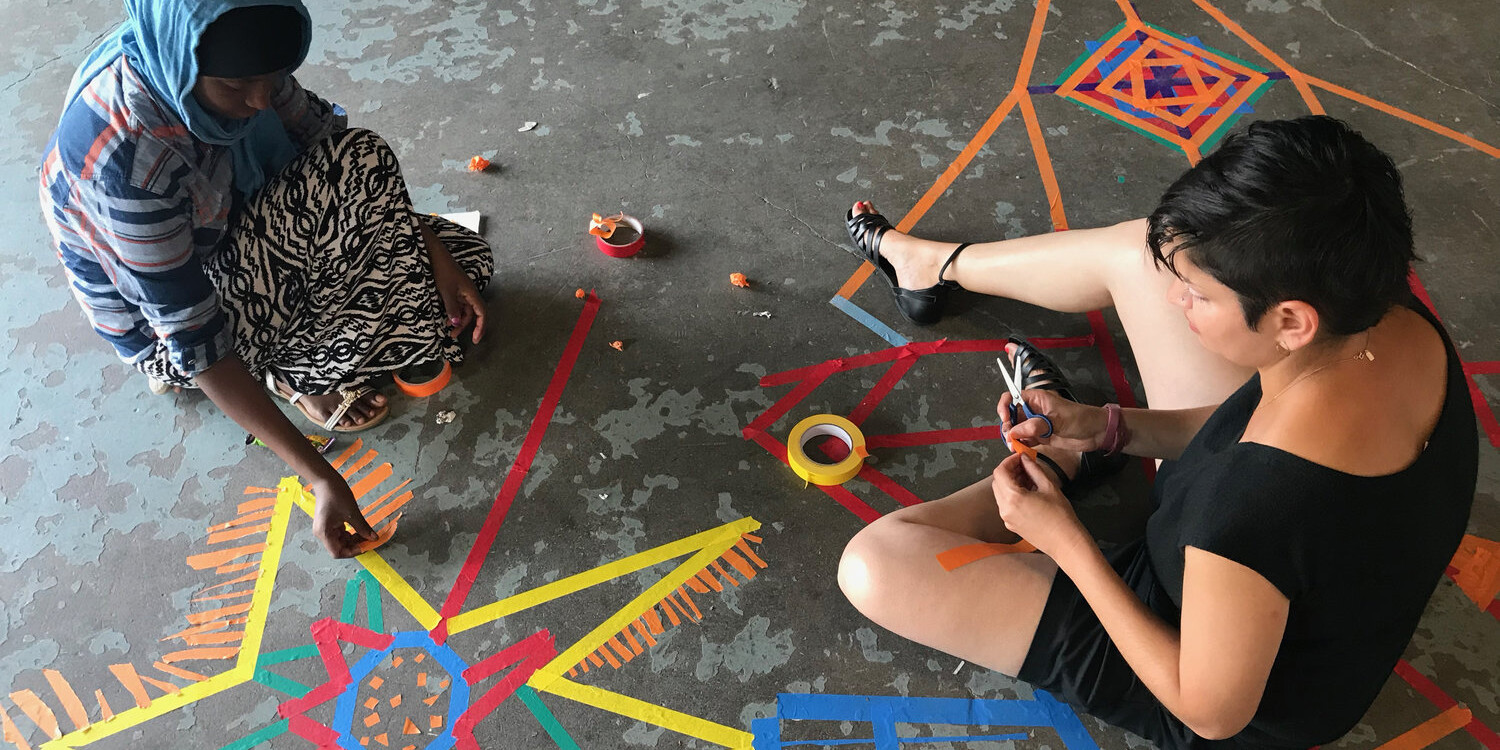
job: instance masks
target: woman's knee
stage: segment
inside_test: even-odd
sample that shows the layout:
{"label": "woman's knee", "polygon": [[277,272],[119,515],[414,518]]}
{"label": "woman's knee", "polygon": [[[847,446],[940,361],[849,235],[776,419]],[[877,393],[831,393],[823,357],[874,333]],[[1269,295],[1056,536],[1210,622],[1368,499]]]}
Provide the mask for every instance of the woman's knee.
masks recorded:
{"label": "woman's knee", "polygon": [[898,548],[903,521],[885,518],[876,521],[857,533],[847,544],[840,559],[837,576],[839,587],[851,604],[869,617],[873,611],[882,609],[881,604],[892,596],[892,551]]}

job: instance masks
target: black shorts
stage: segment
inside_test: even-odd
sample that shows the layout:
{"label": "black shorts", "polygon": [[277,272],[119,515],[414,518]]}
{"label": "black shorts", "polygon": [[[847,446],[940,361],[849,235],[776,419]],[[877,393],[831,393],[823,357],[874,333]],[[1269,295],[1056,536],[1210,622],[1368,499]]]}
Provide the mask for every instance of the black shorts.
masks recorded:
{"label": "black shorts", "polygon": [[[1106,722],[1145,737],[1165,749],[1236,746],[1232,743],[1211,742],[1199,737],[1168,712],[1139,679],[1112,642],[1094,612],[1068,577],[1060,571],[1055,577],[1035,635],[1017,677]],[[1143,538],[1108,553],[1110,565],[1153,611],[1173,613],[1177,610],[1158,583]]]}

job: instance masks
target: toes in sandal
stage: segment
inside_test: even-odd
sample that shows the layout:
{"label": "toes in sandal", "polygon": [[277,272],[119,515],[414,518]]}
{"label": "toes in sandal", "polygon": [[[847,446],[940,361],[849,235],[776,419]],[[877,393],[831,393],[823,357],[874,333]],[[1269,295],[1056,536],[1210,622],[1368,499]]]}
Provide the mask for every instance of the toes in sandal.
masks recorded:
{"label": "toes in sandal", "polygon": [[[1022,390],[1033,389],[1052,391],[1071,401],[1079,401],[1059,368],[1038,348],[1021,338],[1011,337],[1007,340],[1016,346],[1011,356],[1011,367],[1019,364],[1022,375],[1018,385]],[[1048,467],[1055,475],[1063,480],[1060,489],[1064,491],[1081,491],[1093,486],[1104,478],[1117,472],[1127,464],[1130,458],[1123,453],[1110,456],[1101,450],[1083,452],[1077,474],[1069,478],[1055,461],[1039,451],[1036,455],[1039,461]]]}
{"label": "toes in sandal", "polygon": [[375,390],[363,385],[350,388],[340,388],[338,392],[342,398],[340,404],[326,420],[321,422],[313,415],[308,405],[303,402],[305,394],[292,392],[289,396],[269,371],[266,376],[266,383],[268,390],[292,404],[310,421],[328,431],[347,433],[364,431],[381,423],[390,415],[390,403],[382,404],[365,422],[341,427],[339,423],[353,405]]}
{"label": "toes in sandal", "polygon": [[916,290],[899,287],[893,266],[880,255],[879,248],[883,235],[893,227],[883,214],[872,212],[855,214],[851,208],[846,215],[846,229],[855,249],[854,254],[877,268],[893,293],[898,310],[908,320],[918,325],[929,325],[941,319],[949,290],[961,288],[956,282],[940,280],[949,265],[970,243],[962,243],[952,252],[939,271],[939,284]]}

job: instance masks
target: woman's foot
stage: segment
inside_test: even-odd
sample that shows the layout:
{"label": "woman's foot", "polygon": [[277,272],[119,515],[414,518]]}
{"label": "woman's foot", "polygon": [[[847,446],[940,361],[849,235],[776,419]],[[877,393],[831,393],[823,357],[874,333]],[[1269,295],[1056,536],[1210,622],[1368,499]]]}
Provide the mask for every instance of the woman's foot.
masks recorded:
{"label": "woman's foot", "polygon": [[[1037,446],[1037,452],[1049,458],[1053,463],[1049,464],[1045,461],[1038,462],[1053,476],[1055,485],[1060,488],[1070,485],[1082,462],[1082,454],[1078,451],[1065,450],[1050,446]],[[1031,371],[1023,374],[1023,382],[1031,380],[1027,387],[1036,388],[1046,388],[1049,384],[1057,382],[1047,374],[1041,373],[1041,367],[1034,367]],[[1015,355],[1018,345],[1014,343],[1006,343],[1005,350],[1010,367],[1014,369]]]}
{"label": "woman's foot", "polygon": [[[306,417],[319,424],[324,424],[339,410],[345,398],[342,392],[321,395],[299,394],[277,379],[274,383],[277,393],[298,407]],[[388,413],[388,399],[378,391],[370,390],[354,400],[333,428],[342,431],[352,431]]]}
{"label": "woman's foot", "polygon": [[[940,283],[939,273],[944,263],[960,244],[925,240],[890,229],[882,234],[879,247],[880,256],[890,263],[896,274],[898,286],[908,289],[926,289]],[[857,201],[851,209],[854,215],[879,213],[870,201]],[[946,280],[953,280],[951,268]]]}

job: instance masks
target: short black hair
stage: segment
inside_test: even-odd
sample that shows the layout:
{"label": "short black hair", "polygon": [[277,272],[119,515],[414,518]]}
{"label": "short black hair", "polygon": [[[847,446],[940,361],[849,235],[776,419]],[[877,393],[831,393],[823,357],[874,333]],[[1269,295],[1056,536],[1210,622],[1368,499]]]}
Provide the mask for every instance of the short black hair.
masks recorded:
{"label": "short black hair", "polygon": [[1349,335],[1369,328],[1410,294],[1408,279],[1414,256],[1410,214],[1405,204],[1401,176],[1391,159],[1347,124],[1329,116],[1310,116],[1290,120],[1258,121],[1234,136],[1171,184],[1149,219],[1148,243],[1155,262],[1177,274],[1172,258],[1179,253],[1238,295],[1248,325],[1253,329],[1271,306],[1290,299],[1306,302],[1319,312],[1321,328],[1334,335]]}

